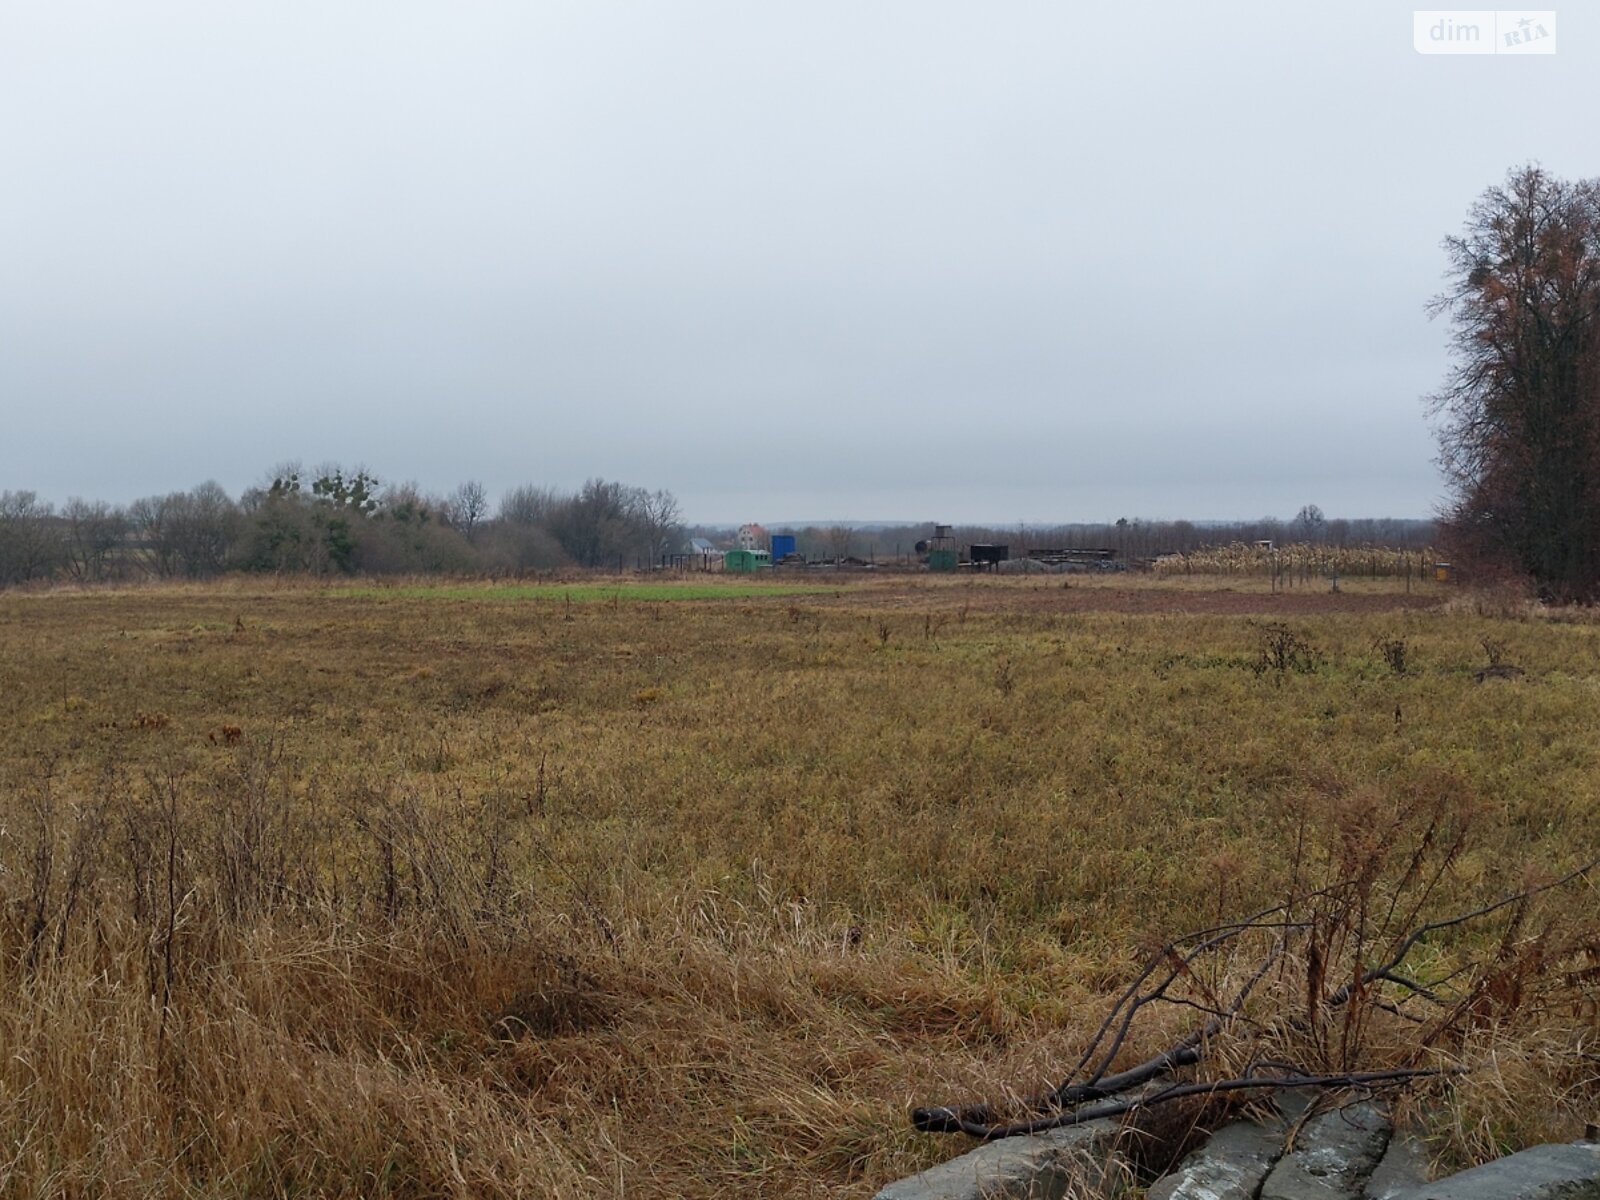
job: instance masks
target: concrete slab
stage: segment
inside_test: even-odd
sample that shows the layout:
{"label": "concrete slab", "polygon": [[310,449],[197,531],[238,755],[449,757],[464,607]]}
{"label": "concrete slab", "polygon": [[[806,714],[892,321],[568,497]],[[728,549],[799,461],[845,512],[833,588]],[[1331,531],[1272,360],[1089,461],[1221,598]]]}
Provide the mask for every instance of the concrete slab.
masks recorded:
{"label": "concrete slab", "polygon": [[1600,1200],[1600,1143],[1584,1143],[1541,1145],[1399,1194],[1396,1200]]}
{"label": "concrete slab", "polygon": [[1003,1139],[986,1144],[917,1175],[892,1183],[878,1192],[875,1200],[1061,1200],[1082,1193],[1084,1182],[1107,1176],[1109,1155],[1119,1127],[1112,1121],[1097,1121],[1035,1135]]}
{"label": "concrete slab", "polygon": [[1363,1200],[1396,1200],[1401,1194],[1426,1184],[1430,1181],[1429,1157],[1421,1142],[1408,1134],[1394,1133],[1383,1155],[1362,1191]]}
{"label": "concrete slab", "polygon": [[1278,1160],[1262,1187],[1259,1200],[1359,1200],[1363,1187],[1386,1149],[1390,1131],[1386,1117],[1375,1104],[1364,1102],[1313,1117],[1300,1131],[1293,1150]]}
{"label": "concrete slab", "polygon": [[1265,1180],[1282,1153],[1286,1129],[1281,1125],[1272,1126],[1240,1120],[1222,1127],[1203,1145],[1184,1158],[1175,1170],[1154,1184],[1147,1193],[1147,1200],[1255,1200]]}

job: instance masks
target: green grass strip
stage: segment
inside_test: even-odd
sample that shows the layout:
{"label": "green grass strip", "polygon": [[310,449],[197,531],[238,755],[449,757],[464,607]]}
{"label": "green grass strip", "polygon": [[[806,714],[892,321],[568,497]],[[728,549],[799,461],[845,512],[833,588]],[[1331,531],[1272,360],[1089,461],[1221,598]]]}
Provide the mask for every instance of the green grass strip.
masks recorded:
{"label": "green grass strip", "polygon": [[411,599],[599,603],[614,601],[666,601],[744,599],[814,594],[838,591],[838,584],[763,583],[744,581],[710,583],[540,584],[465,584],[366,586],[333,589],[333,594],[343,598],[389,600]]}

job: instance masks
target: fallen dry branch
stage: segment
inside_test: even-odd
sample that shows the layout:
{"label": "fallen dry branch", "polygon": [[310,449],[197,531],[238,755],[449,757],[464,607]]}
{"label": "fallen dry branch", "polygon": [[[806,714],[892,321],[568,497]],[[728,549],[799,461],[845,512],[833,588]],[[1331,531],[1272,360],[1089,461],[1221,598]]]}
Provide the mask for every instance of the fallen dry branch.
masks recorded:
{"label": "fallen dry branch", "polygon": [[[1097,1120],[1118,1118],[1178,1100],[1240,1092],[1276,1090],[1371,1091],[1425,1078],[1464,1073],[1461,1067],[1407,1068],[1384,1071],[1331,1074],[1308,1074],[1294,1073],[1272,1076],[1249,1076],[1171,1085],[1146,1094],[1082,1107],[1052,1116],[1006,1124],[986,1124],[961,1115],[968,1110],[946,1110],[948,1124],[924,1129],[929,1132],[962,1132],[984,1140],[1038,1133]],[[930,1115],[940,1110],[917,1110]]]}
{"label": "fallen dry branch", "polygon": [[[1519,890],[1481,907],[1413,926],[1397,936],[1368,926],[1376,891],[1373,875],[1310,892],[1236,922],[1186,934],[1155,951],[1118,997],[1064,1081],[1050,1092],[1021,1101],[1011,1121],[990,1103],[919,1107],[911,1113],[914,1128],[929,1133],[961,1133],[987,1140],[1117,1117],[1183,1098],[1279,1088],[1367,1089],[1465,1073],[1461,1065],[1421,1066],[1416,1061],[1461,1029],[1492,999],[1522,1001],[1526,984],[1542,974],[1570,983],[1597,973],[1550,970],[1564,955],[1550,944],[1549,926],[1524,949],[1517,937],[1533,899],[1586,879],[1600,867],[1596,858],[1552,881]],[[1495,952],[1430,981],[1401,973],[1408,956],[1432,934],[1473,923],[1508,910],[1512,916]],[[1139,1018],[1157,1004],[1202,1010],[1209,1018],[1160,1052],[1120,1071],[1110,1070],[1134,1034]],[[1221,998],[1197,975],[1196,965],[1252,937],[1270,940],[1253,965]],[[1367,1042],[1372,1010],[1396,1017],[1414,1031],[1388,1052],[1390,1066],[1353,1069]],[[1291,959],[1304,967],[1303,1013],[1290,1004],[1282,986],[1271,999],[1276,1009],[1250,1018],[1244,1013],[1269,979]],[[1156,1082],[1205,1060],[1277,1063],[1277,1075],[1244,1074],[1151,1088]],[[1400,892],[1422,880],[1421,861],[1431,843],[1432,828],[1388,902],[1386,926],[1399,909]],[[1413,996],[1432,1005],[1437,1015],[1429,1020],[1404,1011],[1400,1004]],[[1424,902],[1459,849],[1459,842],[1446,849],[1446,863],[1420,886]],[[1336,1050],[1323,1032],[1337,1011],[1344,1022]],[[1337,1057],[1339,1070],[1311,1069],[1303,1061]],[[1367,949],[1381,944],[1389,948],[1378,965],[1368,965]],[[1406,993],[1397,1001],[1378,994],[1386,984]],[[1444,990],[1465,975],[1468,984],[1451,998]],[[1420,902],[1408,903],[1407,920],[1414,922]],[[1341,977],[1350,981],[1330,989],[1328,980]],[[1177,994],[1180,983],[1200,995]]]}

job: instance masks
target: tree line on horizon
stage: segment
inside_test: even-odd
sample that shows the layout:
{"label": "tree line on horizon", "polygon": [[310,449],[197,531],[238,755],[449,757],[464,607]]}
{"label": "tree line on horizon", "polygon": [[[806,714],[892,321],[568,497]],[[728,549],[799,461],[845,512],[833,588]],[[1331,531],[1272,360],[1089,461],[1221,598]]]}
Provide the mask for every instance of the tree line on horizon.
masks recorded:
{"label": "tree line on horizon", "polygon": [[[329,465],[309,472],[289,463],[235,498],[215,482],[118,505],[74,497],[59,508],[26,490],[0,491],[0,586],[50,580],[90,583],[136,579],[203,579],[237,571],[320,575],[449,574],[513,575],[572,568],[619,570],[702,563],[685,545],[692,533],[727,546],[736,534],[732,526],[686,526],[674,494],[595,478],[573,492],[530,484],[512,488],[493,506],[482,483],[467,481],[444,496],[429,495],[413,483],[385,483],[367,469]],[[1328,519],[1310,504],[1291,521],[1270,518],[1229,524],[1120,519],[1115,523],[956,527],[959,542],[1005,542],[1016,556],[1042,548],[1106,546],[1130,561],[1236,542],[1271,539],[1418,549],[1430,543],[1434,526],[1426,521]],[[794,534],[799,552],[807,561],[910,561],[916,542],[933,531],[928,526],[775,526],[770,532]]]}
{"label": "tree line on horizon", "polygon": [[483,485],[468,481],[445,496],[430,496],[413,483],[385,483],[365,468],[323,467],[309,473],[290,463],[236,498],[215,482],[118,505],[75,497],[59,508],[29,491],[0,491],[0,586],[55,579],[89,583],[138,578],[208,578],[235,571],[323,575],[350,574],[520,573],[569,567],[617,568],[656,561],[682,538],[678,503],[671,493],[594,478],[574,492],[530,485],[512,488],[493,510]]}

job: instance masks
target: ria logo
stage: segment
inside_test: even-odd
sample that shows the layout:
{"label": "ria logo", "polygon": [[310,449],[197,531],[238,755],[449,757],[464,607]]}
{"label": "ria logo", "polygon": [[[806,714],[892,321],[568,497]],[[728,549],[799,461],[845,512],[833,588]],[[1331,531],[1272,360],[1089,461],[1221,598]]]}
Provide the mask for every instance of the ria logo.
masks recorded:
{"label": "ria logo", "polygon": [[1554,54],[1556,49],[1556,13],[1552,10],[1421,10],[1413,12],[1413,39],[1416,52],[1424,54]]}
{"label": "ria logo", "polygon": [[1502,41],[1508,49],[1529,46],[1533,43],[1549,39],[1553,51],[1554,38],[1545,25],[1529,16],[1523,16],[1517,23],[1515,28],[1502,34]]}

